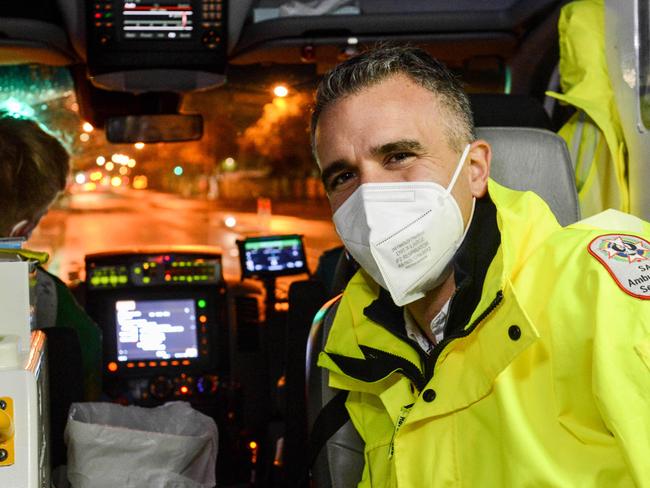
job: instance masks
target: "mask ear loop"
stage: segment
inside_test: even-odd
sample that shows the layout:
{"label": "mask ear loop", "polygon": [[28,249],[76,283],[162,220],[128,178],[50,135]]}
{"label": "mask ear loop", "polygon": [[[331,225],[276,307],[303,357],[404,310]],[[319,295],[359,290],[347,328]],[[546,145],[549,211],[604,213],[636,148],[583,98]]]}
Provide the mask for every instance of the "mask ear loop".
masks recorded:
{"label": "mask ear loop", "polygon": [[462,154],[451,181],[446,191],[447,194],[451,193],[452,190],[460,173],[470,149],[470,144],[467,144]]}
{"label": "mask ear loop", "polygon": [[[466,159],[470,150],[471,145],[467,144],[462,154],[453,176],[448,188],[445,193],[450,194],[455,184]],[[472,207],[470,217],[464,231],[459,243],[463,242],[466,236],[472,221],[474,215],[476,199],[475,197],[472,197]]]}

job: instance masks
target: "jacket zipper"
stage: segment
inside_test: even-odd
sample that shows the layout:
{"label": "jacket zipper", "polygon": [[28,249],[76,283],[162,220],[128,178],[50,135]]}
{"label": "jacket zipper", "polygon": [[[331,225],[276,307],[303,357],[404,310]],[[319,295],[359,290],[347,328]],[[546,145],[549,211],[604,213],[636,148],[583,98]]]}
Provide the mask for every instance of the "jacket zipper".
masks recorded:
{"label": "jacket zipper", "polygon": [[420,391],[426,384],[426,380],[424,375],[420,371],[420,367],[411,361],[407,359],[400,355],[395,354],[381,350],[377,350],[364,345],[364,349],[369,352],[363,354],[373,359],[381,359],[375,355],[373,355],[375,350],[378,354],[390,356],[396,358],[402,362],[406,363],[412,366],[419,374],[417,378],[413,378],[409,375],[405,369],[399,367],[392,370],[387,374],[389,374],[400,369],[404,375],[408,378],[415,383]]}
{"label": "jacket zipper", "polygon": [[401,408],[400,414],[395,425],[394,430],[389,446],[389,454],[388,458],[391,459],[394,453],[394,442],[397,434],[399,430],[405,421],[410,411],[414,404],[412,403],[407,405],[406,405]]}
{"label": "jacket zipper", "polygon": [[503,293],[500,289],[493,300],[483,312],[476,318],[472,324],[461,332],[444,338],[442,341],[435,345],[431,355],[426,356],[425,365],[425,370],[424,374],[425,378],[425,385],[431,380],[438,359],[445,347],[454,340],[468,336],[480,323],[484,320],[499,306],[503,299]]}

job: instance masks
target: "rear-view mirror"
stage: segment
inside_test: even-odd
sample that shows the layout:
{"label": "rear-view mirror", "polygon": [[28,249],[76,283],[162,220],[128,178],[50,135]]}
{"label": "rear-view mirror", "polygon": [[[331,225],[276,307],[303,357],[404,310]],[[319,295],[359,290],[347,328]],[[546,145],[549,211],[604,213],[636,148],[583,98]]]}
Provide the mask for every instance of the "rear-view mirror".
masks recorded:
{"label": "rear-view mirror", "polygon": [[195,114],[190,115],[172,114],[158,114],[154,115],[133,115],[107,118],[105,127],[106,137],[109,142],[116,143],[131,143],[142,142],[146,143],[163,142],[175,142],[196,140],[201,139],[203,132],[203,119],[201,115]]}

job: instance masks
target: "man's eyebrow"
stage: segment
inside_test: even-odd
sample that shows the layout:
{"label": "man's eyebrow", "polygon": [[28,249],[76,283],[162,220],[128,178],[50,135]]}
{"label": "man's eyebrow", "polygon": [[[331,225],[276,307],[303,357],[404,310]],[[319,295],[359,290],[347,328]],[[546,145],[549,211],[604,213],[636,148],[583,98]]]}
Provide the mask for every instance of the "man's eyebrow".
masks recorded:
{"label": "man's eyebrow", "polygon": [[321,179],[326,189],[328,188],[328,182],[331,177],[335,174],[343,170],[350,168],[350,164],[343,160],[336,160],[323,170],[321,174]]}
{"label": "man's eyebrow", "polygon": [[421,143],[416,140],[405,139],[391,142],[370,148],[370,153],[375,157],[398,152],[415,152],[417,153],[425,151]]}

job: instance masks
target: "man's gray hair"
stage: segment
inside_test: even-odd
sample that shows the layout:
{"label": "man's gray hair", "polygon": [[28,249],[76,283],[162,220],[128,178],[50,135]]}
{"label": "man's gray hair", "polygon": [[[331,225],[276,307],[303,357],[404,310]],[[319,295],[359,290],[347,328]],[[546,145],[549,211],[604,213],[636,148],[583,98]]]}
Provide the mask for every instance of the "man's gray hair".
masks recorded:
{"label": "man's gray hair", "polygon": [[402,74],[407,76],[416,83],[437,95],[440,104],[442,121],[450,147],[460,152],[465,145],[475,140],[474,123],[469,100],[460,83],[452,73],[438,61],[421,49],[407,46],[384,45],[365,52],[338,65],[323,78],[318,87],[311,119],[311,138],[312,148],[315,157],[315,131],[321,114],[326,108],[344,97],[355,94],[393,75]]}

